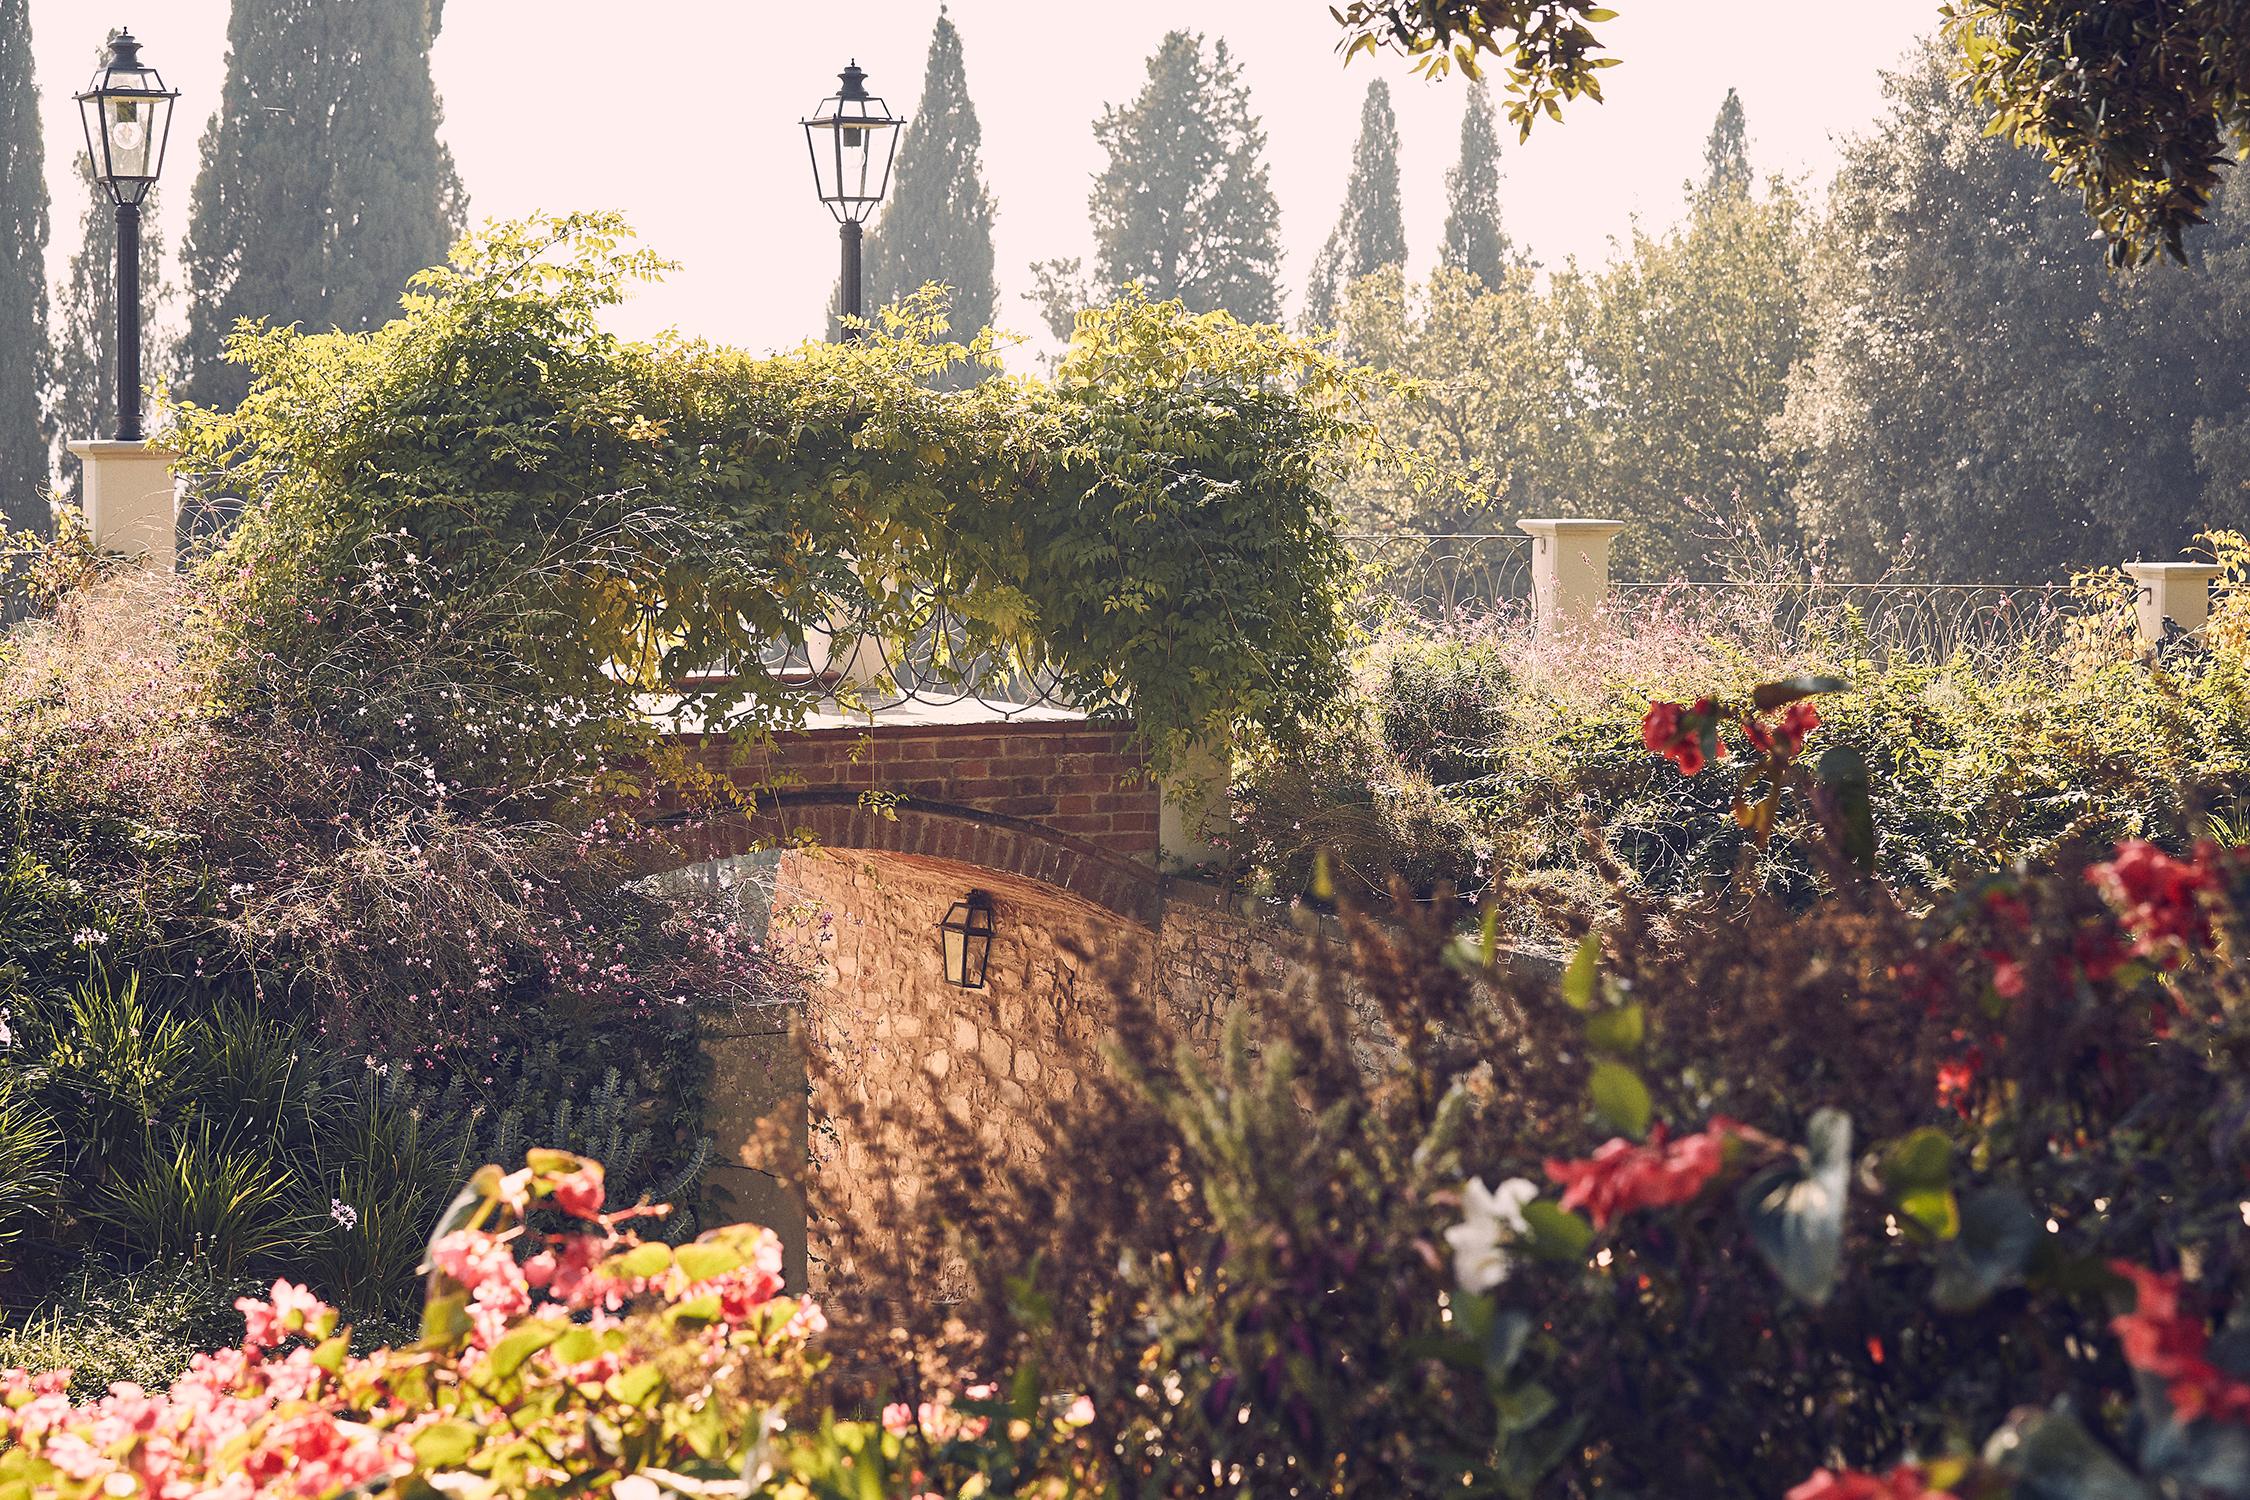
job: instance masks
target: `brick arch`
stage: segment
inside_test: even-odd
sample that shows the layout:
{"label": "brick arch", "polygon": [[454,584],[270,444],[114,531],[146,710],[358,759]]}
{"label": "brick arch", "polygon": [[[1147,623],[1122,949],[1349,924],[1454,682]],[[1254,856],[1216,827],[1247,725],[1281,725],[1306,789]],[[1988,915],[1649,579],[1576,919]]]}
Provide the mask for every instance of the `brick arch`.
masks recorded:
{"label": "brick arch", "polygon": [[852,791],[824,788],[795,788],[766,792],[753,812],[732,814],[702,822],[673,843],[664,867],[679,868],[769,848],[808,844],[831,849],[881,852],[987,871],[1049,887],[1148,930],[1158,925],[1163,884],[1154,868],[1027,818],[949,802],[912,798],[885,805]]}

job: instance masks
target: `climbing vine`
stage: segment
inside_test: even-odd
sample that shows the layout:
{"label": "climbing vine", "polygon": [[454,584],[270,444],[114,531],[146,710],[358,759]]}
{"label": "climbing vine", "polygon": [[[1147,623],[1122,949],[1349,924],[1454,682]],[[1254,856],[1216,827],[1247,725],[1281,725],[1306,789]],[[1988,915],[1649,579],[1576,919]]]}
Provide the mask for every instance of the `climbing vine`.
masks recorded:
{"label": "climbing vine", "polygon": [[[854,344],[811,344],[766,358],[674,337],[636,344],[605,330],[602,313],[667,268],[612,215],[582,215],[493,226],[418,279],[397,321],[362,336],[245,327],[229,355],[251,369],[251,393],[234,413],[184,409],[174,431],[197,489],[241,504],[241,522],[205,565],[211,632],[242,690],[302,695],[380,740],[414,736],[455,796],[519,788],[630,738],[655,703],[753,733],[798,723],[808,699],[771,666],[776,648],[841,617],[886,639],[910,634],[935,597],[962,623],[958,650],[1053,673],[1092,714],[1133,719],[1154,763],[1168,767],[1198,740],[1290,735],[1339,688],[1344,561],[1333,538],[1325,481],[1372,448],[1360,410],[1375,378],[1279,331],[1134,297],[1086,314],[1052,381],[999,374],[990,334],[952,343],[933,302],[909,300]],[[934,377],[967,363],[987,378],[945,390]]]}

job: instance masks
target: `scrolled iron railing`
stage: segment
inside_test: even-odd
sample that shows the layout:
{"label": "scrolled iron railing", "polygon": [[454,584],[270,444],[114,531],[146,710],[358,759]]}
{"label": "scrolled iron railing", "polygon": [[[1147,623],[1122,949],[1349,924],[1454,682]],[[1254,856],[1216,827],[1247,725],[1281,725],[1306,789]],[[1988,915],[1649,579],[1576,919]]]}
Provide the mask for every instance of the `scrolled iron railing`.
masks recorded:
{"label": "scrolled iron railing", "polygon": [[1530,537],[1520,534],[1471,532],[1387,533],[1345,533],[1340,539],[1359,567],[1354,593],[1363,622],[1373,626],[1405,619],[1451,632],[1529,620],[1532,604]]}
{"label": "scrolled iron railing", "polygon": [[1608,613],[1621,624],[1650,623],[1668,613],[1745,637],[1800,645],[1820,637],[1883,655],[1910,655],[1926,660],[2060,646],[2075,627],[2131,608],[2133,586],[2124,580],[2058,583],[1781,580],[1767,581],[1613,581]]}

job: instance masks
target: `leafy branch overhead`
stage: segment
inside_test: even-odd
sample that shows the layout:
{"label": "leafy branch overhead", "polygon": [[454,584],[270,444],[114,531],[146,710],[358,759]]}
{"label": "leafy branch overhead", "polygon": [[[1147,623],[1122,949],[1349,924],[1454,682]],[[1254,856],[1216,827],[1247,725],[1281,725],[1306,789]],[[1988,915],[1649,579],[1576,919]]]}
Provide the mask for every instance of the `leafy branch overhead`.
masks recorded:
{"label": "leafy branch overhead", "polygon": [[[2185,260],[2184,231],[2202,222],[2225,166],[2250,133],[2250,2],[2231,0],[1947,0],[1938,8],[1962,75],[1989,116],[1989,130],[2046,156],[2057,182],[2079,189],[2114,262],[2132,265],[2162,253]],[[1597,71],[1621,60],[1605,56],[1592,28],[1616,13],[1580,0],[1354,0],[1330,11],[1345,33],[1339,48],[1348,58],[1387,47],[1411,58],[1415,72],[1437,79],[1456,67],[1476,78],[1491,64],[1504,73],[1508,115],[1526,135],[1541,112],[1559,121],[1562,103],[1581,97],[1602,98]]]}
{"label": "leafy branch overhead", "polygon": [[[958,653],[1056,673],[1064,692],[1096,713],[1132,717],[1160,764],[1196,740],[1266,730],[1282,734],[1341,687],[1343,561],[1329,519],[1325,481],[1372,437],[1359,414],[1377,379],[1275,329],[1131,295],[1085,315],[1052,383],[994,376],[989,332],[971,347],[943,342],[936,302],[914,298],[856,344],[812,344],[769,359],[685,341],[631,344],[601,330],[599,312],[665,268],[613,216],[588,215],[494,227],[419,281],[402,318],[366,336],[255,328],[235,340],[252,389],[235,413],[188,409],[178,434],[198,483],[248,499],[244,521],[212,568],[232,628],[282,664],[331,661],[340,642],[383,643],[417,629],[499,686],[517,682],[587,722],[626,725],[689,678],[697,717],[757,729],[786,727],[807,704],[765,656],[841,618],[885,642],[908,639],[940,600],[967,631]],[[359,713],[368,683],[355,677],[333,711]],[[965,368],[990,377],[942,390],[940,376]]]}

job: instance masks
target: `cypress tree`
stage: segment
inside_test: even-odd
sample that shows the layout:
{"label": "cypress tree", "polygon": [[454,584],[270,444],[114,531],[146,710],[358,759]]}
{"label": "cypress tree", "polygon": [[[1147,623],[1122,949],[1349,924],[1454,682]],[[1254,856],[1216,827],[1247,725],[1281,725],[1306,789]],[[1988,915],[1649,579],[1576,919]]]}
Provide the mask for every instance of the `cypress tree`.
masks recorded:
{"label": "cypress tree", "polygon": [[[108,437],[114,430],[114,379],[117,332],[115,276],[116,244],[115,218],[108,198],[95,181],[92,159],[81,149],[74,160],[81,193],[80,242],[72,256],[56,314],[58,338],[54,363],[55,462],[65,477],[63,491],[76,499],[82,479],[81,467],[67,455],[67,442]],[[164,280],[159,190],[153,190],[144,203],[140,250],[144,310],[152,316],[169,297]],[[143,370],[157,372],[162,364],[144,349]]]}
{"label": "cypress tree", "polygon": [[0,521],[12,528],[45,529],[48,519],[46,494],[51,482],[43,396],[50,369],[45,258],[49,234],[49,199],[43,173],[43,140],[32,52],[28,0],[0,0]]}
{"label": "cypress tree", "polygon": [[225,337],[241,317],[361,331],[390,317],[409,275],[442,259],[463,221],[465,204],[450,154],[438,139],[440,113],[428,66],[441,8],[429,0],[337,4],[332,0],[235,0],[230,22],[228,72],[218,112],[205,132],[184,260],[190,297],[183,394],[204,405],[227,406],[242,395],[245,375],[222,361]]}
{"label": "cypress tree", "polygon": [[1387,265],[1402,264],[1406,256],[1399,178],[1397,122],[1385,81],[1372,81],[1363,104],[1360,135],[1354,149],[1352,169],[1338,222],[1315,264],[1308,301],[1308,317],[1322,326],[1332,321],[1339,288]]}
{"label": "cypress tree", "polygon": [[1752,182],[1752,171],[1749,159],[1745,111],[1737,91],[1730,87],[1718,112],[1707,140],[1705,155],[1705,174],[1702,190],[1706,195],[1747,194]]}
{"label": "cypress tree", "polygon": [[1503,267],[1516,257],[1503,227],[1499,207],[1499,146],[1489,92],[1481,82],[1470,89],[1462,120],[1459,159],[1447,175],[1448,211],[1439,256],[1441,265],[1473,274],[1488,288],[1499,286]]}
{"label": "cypress tree", "polygon": [[967,337],[993,323],[997,299],[992,238],[994,206],[981,172],[981,125],[967,89],[960,34],[941,6],[930,44],[921,99],[904,131],[892,196],[866,239],[863,276],[868,307],[879,307],[935,282],[951,287],[950,322],[957,335]]}
{"label": "cypress tree", "polygon": [[1079,287],[1075,261],[1035,267],[1048,319],[1059,337],[1068,337],[1077,299],[1109,296],[1138,281],[1153,298],[1182,300],[1194,311],[1224,310],[1248,321],[1274,321],[1280,312],[1278,211],[1262,158],[1265,138],[1237,63],[1222,39],[1206,53],[1202,36],[1176,30],[1166,35],[1147,64],[1148,81],[1130,105],[1108,107],[1093,128],[1109,159],[1089,199],[1097,248],[1094,286]]}

